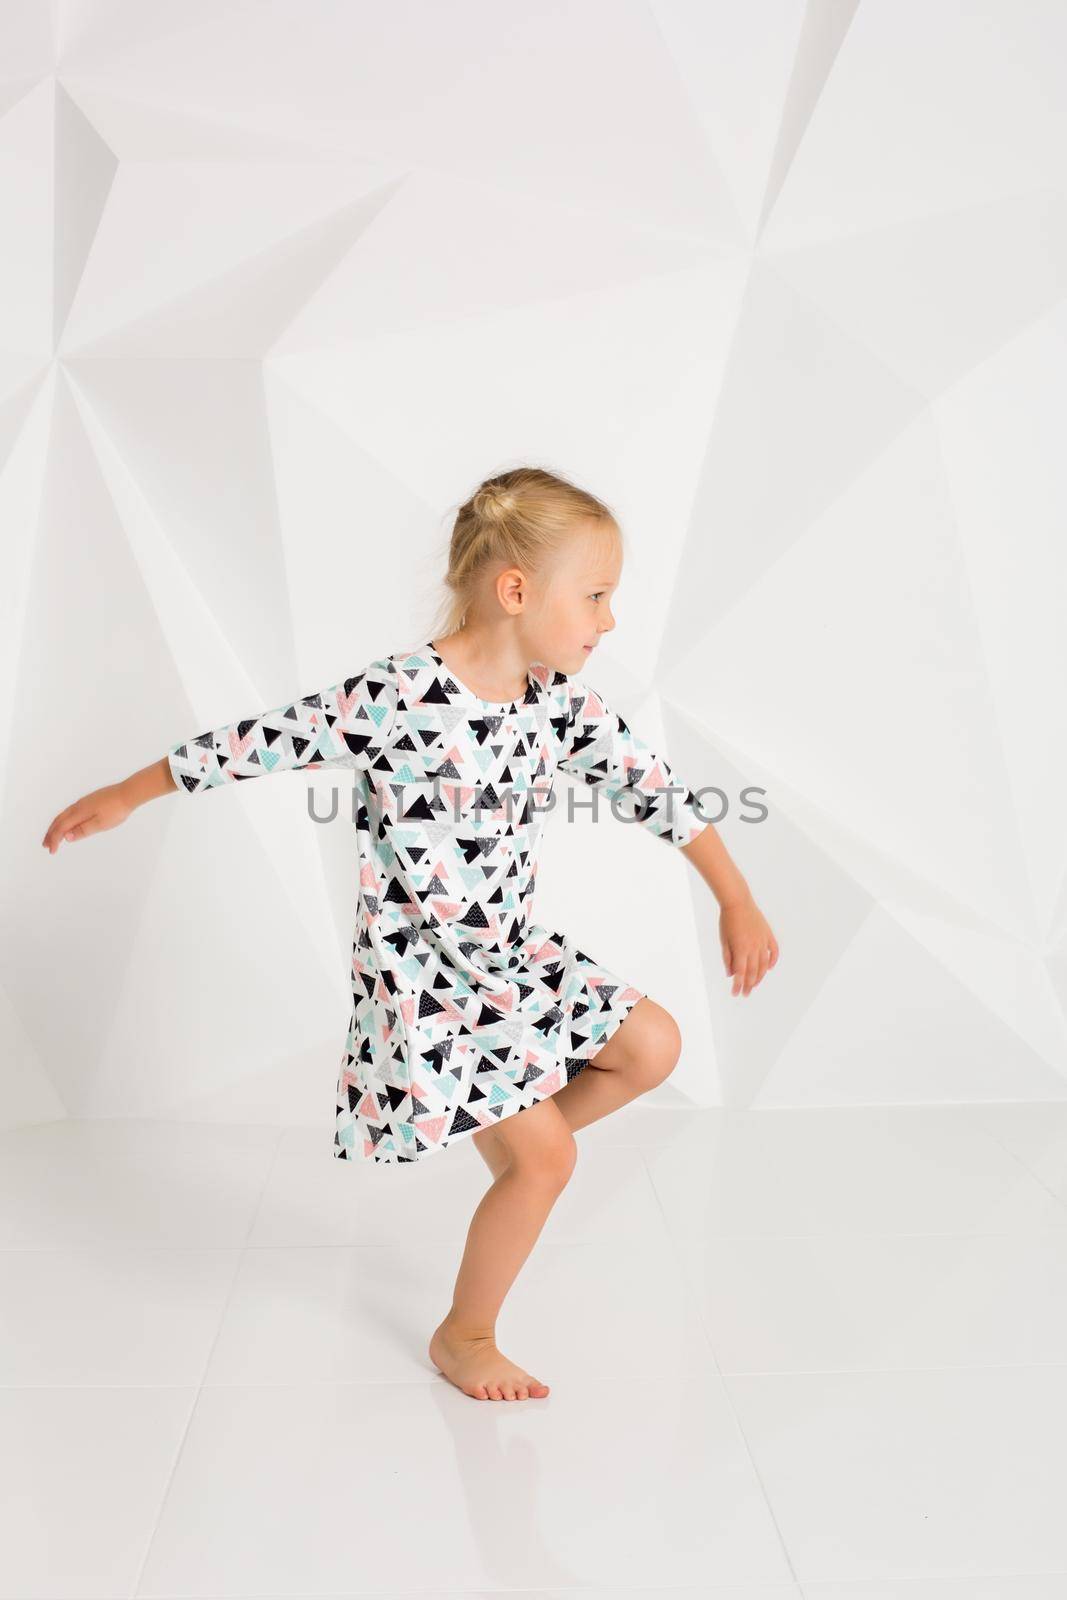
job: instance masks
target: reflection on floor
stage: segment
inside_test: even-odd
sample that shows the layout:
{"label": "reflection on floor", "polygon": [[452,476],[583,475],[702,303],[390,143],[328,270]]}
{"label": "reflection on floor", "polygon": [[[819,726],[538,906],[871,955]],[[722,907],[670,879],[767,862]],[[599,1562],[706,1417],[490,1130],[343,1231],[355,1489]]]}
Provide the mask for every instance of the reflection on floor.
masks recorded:
{"label": "reflection on floor", "polygon": [[552,1385],[547,1400],[477,1402],[457,1391],[429,1363],[425,1341],[447,1306],[470,1215],[490,1177],[470,1141],[410,1167],[338,1163],[331,1154],[332,1129],[109,1121],[44,1123],[0,1134],[0,1589],[3,1596],[430,1596],[697,1595],[736,1600],[1063,1600],[1067,1571],[1067,1104],[743,1111],[666,1111],[641,1103],[579,1133],[579,1164],[506,1303],[497,1332],[501,1348]]}

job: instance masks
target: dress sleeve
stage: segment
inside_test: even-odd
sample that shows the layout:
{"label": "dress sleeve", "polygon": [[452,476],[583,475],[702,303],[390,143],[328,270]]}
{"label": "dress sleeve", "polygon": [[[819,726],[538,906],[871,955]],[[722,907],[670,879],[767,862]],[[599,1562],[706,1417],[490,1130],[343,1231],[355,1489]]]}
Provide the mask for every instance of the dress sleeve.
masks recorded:
{"label": "dress sleeve", "polygon": [[560,718],[561,738],[557,765],[591,785],[599,785],[608,797],[629,793],[635,797],[633,808],[624,808],[659,838],[679,847],[693,842],[711,822],[699,809],[696,796],[678,779],[665,759],[650,749],[596,691],[576,677],[568,677],[566,715]]}
{"label": "dress sleeve", "polygon": [[178,792],[193,795],[234,782],[285,770],[336,767],[371,768],[381,756],[392,732],[397,708],[397,681],[394,665],[384,660],[374,662],[342,682],[277,707],[200,734],[168,749],[167,758]]}

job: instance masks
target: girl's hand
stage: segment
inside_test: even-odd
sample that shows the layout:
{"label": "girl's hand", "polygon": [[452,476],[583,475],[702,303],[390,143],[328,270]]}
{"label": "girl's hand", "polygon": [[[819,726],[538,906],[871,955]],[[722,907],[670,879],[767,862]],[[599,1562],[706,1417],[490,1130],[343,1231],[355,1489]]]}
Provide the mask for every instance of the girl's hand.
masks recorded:
{"label": "girl's hand", "polygon": [[747,897],[722,905],[719,924],[720,938],[727,975],[734,978],[732,993],[735,997],[740,992],[746,996],[762,979],[766,971],[777,963],[779,951],[777,942],[769,925],[752,898]]}
{"label": "girl's hand", "polygon": [[97,832],[112,828],[125,821],[136,804],[122,782],[101,788],[86,795],[59,813],[50,824],[41,842],[53,856],[62,842],[79,840]]}

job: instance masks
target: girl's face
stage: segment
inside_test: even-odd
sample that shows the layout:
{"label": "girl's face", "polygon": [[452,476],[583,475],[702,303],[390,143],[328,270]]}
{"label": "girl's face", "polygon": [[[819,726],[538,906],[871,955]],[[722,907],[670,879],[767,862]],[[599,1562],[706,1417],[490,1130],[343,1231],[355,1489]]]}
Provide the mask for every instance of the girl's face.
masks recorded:
{"label": "girl's face", "polygon": [[581,532],[568,541],[557,557],[546,584],[536,623],[537,659],[566,672],[580,674],[602,635],[615,628],[610,602],[621,577],[622,561],[621,542],[615,528],[583,524]]}

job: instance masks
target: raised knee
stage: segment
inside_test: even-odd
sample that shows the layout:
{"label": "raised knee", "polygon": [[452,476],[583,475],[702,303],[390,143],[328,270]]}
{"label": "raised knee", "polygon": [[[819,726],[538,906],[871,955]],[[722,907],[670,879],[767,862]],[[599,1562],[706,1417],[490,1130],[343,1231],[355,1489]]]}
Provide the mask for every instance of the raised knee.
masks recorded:
{"label": "raised knee", "polygon": [[680,1058],[682,1046],[682,1036],[676,1019],[665,1008],[657,1007],[654,1016],[648,1019],[646,1032],[641,1042],[638,1058],[638,1067],[645,1087],[651,1087],[663,1081],[672,1073]]}

